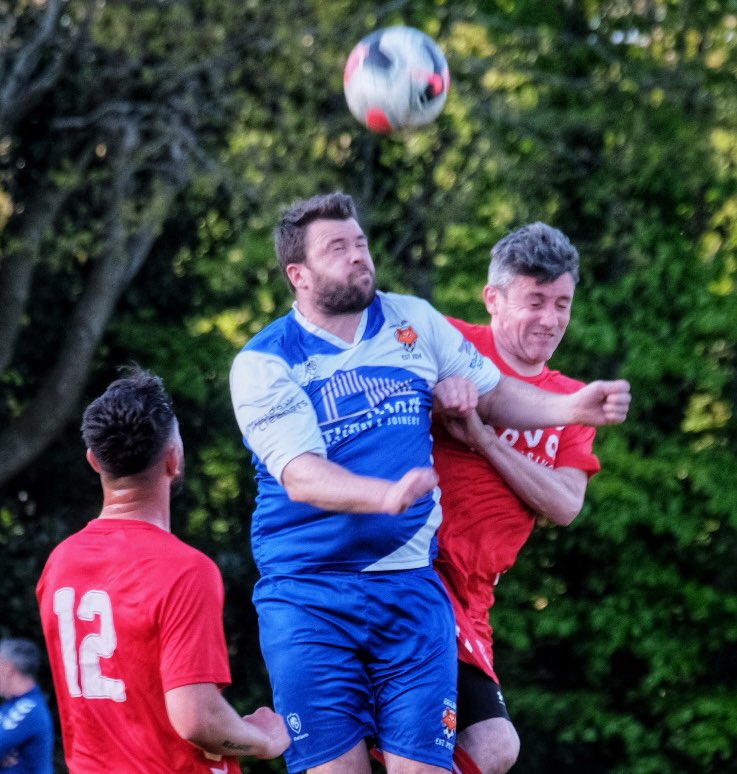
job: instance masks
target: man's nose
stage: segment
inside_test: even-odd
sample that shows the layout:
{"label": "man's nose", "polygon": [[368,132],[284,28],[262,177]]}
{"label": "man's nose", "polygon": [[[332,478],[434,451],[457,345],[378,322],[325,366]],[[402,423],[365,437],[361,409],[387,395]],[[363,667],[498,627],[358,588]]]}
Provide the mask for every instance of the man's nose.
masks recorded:
{"label": "man's nose", "polygon": [[558,322],[558,318],[555,309],[551,306],[545,306],[541,311],[541,318],[540,316],[541,323],[548,327],[553,327],[557,326]]}
{"label": "man's nose", "polygon": [[350,252],[350,259],[352,263],[367,263],[366,253],[365,249],[358,247],[353,247]]}

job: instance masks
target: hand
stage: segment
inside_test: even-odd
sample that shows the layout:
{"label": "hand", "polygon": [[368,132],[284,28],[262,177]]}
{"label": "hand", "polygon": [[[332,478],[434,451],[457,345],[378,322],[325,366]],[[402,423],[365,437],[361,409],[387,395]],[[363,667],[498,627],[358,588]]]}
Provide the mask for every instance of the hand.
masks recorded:
{"label": "hand", "polygon": [[5,757],[0,760],[0,768],[10,768],[16,766],[19,762],[19,752],[16,750],[11,750]]}
{"label": "hand", "polygon": [[396,515],[404,512],[421,497],[433,490],[437,483],[438,478],[433,468],[414,468],[409,471],[398,481],[390,485],[384,496],[381,512]]}
{"label": "hand", "polygon": [[578,416],[577,423],[593,426],[616,424],[622,423],[626,419],[631,401],[630,385],[626,380],[606,381],[599,380],[592,382],[573,394]]}
{"label": "hand", "polygon": [[497,440],[496,433],[489,427],[484,424],[476,411],[473,411],[468,417],[460,418],[456,418],[443,415],[442,420],[446,428],[452,437],[464,444],[475,450],[481,449],[487,443]]}
{"label": "hand", "polygon": [[478,391],[474,383],[459,376],[451,376],[437,383],[433,391],[433,410],[439,414],[458,418],[467,416],[476,409],[478,402]]}
{"label": "hand", "polygon": [[270,759],[280,756],[292,742],[288,733],[283,717],[268,707],[258,707],[252,714],[243,716],[243,720],[257,727],[269,739],[264,753],[255,757],[263,759]]}

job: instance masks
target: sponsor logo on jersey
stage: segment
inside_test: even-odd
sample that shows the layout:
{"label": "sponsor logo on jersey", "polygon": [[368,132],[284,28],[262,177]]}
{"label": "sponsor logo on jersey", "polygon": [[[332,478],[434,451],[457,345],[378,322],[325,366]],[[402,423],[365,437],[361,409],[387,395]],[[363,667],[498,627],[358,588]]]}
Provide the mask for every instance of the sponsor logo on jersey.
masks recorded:
{"label": "sponsor logo on jersey", "polygon": [[417,395],[411,378],[400,380],[383,377],[365,376],[358,368],[350,371],[337,371],[322,387],[320,391],[321,402],[315,406],[320,420],[330,422],[357,417],[379,406],[390,398]]}
{"label": "sponsor logo on jersey", "polygon": [[271,425],[280,419],[291,414],[302,411],[308,407],[308,402],[304,399],[296,400],[293,396],[286,400],[270,407],[267,412],[248,423],[245,429],[246,438],[255,430],[263,432]]}
{"label": "sponsor logo on jersey", "polygon": [[482,367],[484,360],[483,356],[479,352],[473,343],[464,338],[459,347],[459,352],[469,359],[469,368],[475,370]]}
{"label": "sponsor logo on jersey", "polygon": [[554,467],[560,442],[560,436],[566,426],[558,426],[553,428],[544,428],[530,429],[522,431],[511,428],[497,429],[497,433],[501,441],[524,455],[533,462],[546,467]]}

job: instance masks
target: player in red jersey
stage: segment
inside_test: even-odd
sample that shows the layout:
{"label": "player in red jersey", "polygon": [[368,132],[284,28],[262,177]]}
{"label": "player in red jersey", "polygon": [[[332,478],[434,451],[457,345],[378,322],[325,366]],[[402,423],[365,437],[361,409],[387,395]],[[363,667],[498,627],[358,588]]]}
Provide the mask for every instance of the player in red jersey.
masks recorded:
{"label": "player in red jersey", "polygon": [[[500,575],[512,567],[539,514],[562,526],[571,523],[581,510],[589,477],[599,470],[599,461],[592,451],[595,429],[578,425],[522,430],[484,427],[474,413],[471,425],[451,424],[452,435],[437,421],[433,429],[435,466],[440,479],[443,520],[439,533],[439,555],[435,564],[450,593],[456,615],[459,651],[458,746],[470,754],[484,774],[499,774],[510,769],[519,754],[519,738],[509,717],[494,669],[489,611],[494,603],[494,587]],[[516,377],[552,393],[572,393],[584,384],[546,367],[567,329],[580,268],[578,252],[562,232],[537,222],[509,234],[493,247],[488,279],[483,295],[491,325],[473,325],[451,318],[451,322],[507,375]]]}
{"label": "player in red jersey", "polygon": [[113,383],[85,410],[82,428],[89,463],[100,476],[104,499],[100,516],[58,545],[49,558],[36,588],[60,714],[66,761],[71,774],[180,772],[241,772],[236,756],[277,757],[290,744],[283,718],[264,706],[242,719],[219,691],[231,681],[222,621],[224,591],[221,576],[213,561],[170,534],[170,494],[183,474],[183,446],[171,402],[160,379],[137,368]]}

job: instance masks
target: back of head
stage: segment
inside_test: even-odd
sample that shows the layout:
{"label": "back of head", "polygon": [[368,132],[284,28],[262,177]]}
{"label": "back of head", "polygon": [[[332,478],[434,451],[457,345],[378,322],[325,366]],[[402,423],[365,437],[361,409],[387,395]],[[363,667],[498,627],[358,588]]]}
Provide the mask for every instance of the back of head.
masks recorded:
{"label": "back of head", "polygon": [[318,219],[342,220],[357,219],[357,213],[354,202],[350,196],[341,192],[335,192],[330,194],[320,195],[296,202],[284,211],[274,230],[274,238],[277,257],[281,269],[286,278],[286,268],[289,264],[304,263],[306,258],[304,236],[308,225]]}
{"label": "back of head", "polygon": [[81,429],[84,442],[96,457],[104,472],[116,478],[137,474],[146,470],[159,460],[176,427],[176,419],[171,400],[160,378],[137,367],[128,369],[123,377],[111,383],[103,394],[91,403],[84,412]]}
{"label": "back of head", "polygon": [[36,680],[40,666],[40,650],[32,641],[19,638],[8,638],[0,641],[0,658],[12,664],[18,673],[27,678]]}
{"label": "back of head", "polygon": [[488,284],[498,288],[506,288],[517,275],[534,277],[538,283],[553,282],[566,273],[571,273],[575,284],[579,279],[579,252],[564,233],[542,222],[535,222],[510,233],[499,241],[492,249],[488,277]]}

